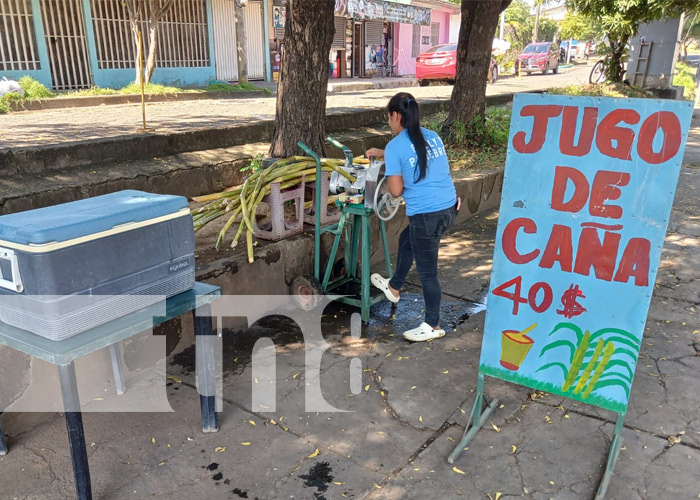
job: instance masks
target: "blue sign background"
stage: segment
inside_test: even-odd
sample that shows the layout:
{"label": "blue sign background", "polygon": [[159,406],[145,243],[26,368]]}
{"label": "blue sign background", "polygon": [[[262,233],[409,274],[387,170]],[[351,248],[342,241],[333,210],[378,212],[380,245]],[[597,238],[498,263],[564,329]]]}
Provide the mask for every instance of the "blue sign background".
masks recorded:
{"label": "blue sign background", "polygon": [[[626,408],[682,159],[693,107],[691,102],[644,99],[622,99],[520,94],[514,100],[507,157],[480,363],[481,373],[623,413]],[[597,279],[592,267],[589,275],[563,271],[557,261],[549,270],[538,265],[555,224],[571,228],[574,263],[583,223],[621,225],[619,249],[615,262],[616,272],[624,250],[631,238],[646,238],[650,243],[648,286],[636,286],[632,276],[627,283]],[[598,123],[614,109],[632,109],[642,117],[636,125],[618,124],[635,131],[631,160],[612,158],[601,153],[594,138],[590,153],[580,157],[565,155],[560,150],[561,115],[549,119],[544,145],[537,153],[520,154],[513,145],[513,136],[522,130],[526,133],[525,142],[530,141],[533,124],[532,116],[521,116],[522,107],[529,105],[577,106],[579,110],[574,144],[578,144],[585,107],[598,108]],[[619,187],[622,196],[605,204],[623,207],[623,216],[617,219],[590,215],[588,202],[578,213],[556,211],[551,206],[555,170],[557,166],[573,167],[583,173],[591,186],[596,173],[601,170],[630,173],[629,184]],[[647,117],[660,110],[675,113],[681,125],[680,150],[662,164],[650,164],[641,159],[637,149],[640,128]],[[538,257],[525,264],[514,264],[503,252],[503,232],[508,223],[519,218],[531,219],[536,225],[536,234],[517,231],[516,248],[520,255],[540,249]],[[519,303],[514,315],[514,301],[494,292],[498,286],[522,276],[519,296],[530,302]],[[556,312],[566,310],[561,298],[570,304],[580,305],[586,311],[567,317]],[[659,131],[654,137],[652,150],[658,154],[664,135]],[[533,310],[546,306],[547,286],[551,289],[552,304],[540,313]],[[583,296],[576,297],[564,294],[573,286],[578,286]],[[564,200],[572,198],[573,186],[569,181]],[[535,324],[534,328],[524,336],[516,334]],[[605,230],[597,229],[600,242],[604,241]],[[515,293],[515,282],[504,292]]]}

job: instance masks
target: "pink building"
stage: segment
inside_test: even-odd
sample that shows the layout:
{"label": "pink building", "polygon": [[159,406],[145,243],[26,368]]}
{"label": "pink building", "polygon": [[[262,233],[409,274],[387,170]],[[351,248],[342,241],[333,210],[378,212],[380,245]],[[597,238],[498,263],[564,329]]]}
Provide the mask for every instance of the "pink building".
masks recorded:
{"label": "pink building", "polygon": [[336,30],[329,58],[331,78],[361,77],[377,75],[415,75],[416,57],[433,45],[456,42],[459,28],[459,6],[444,0],[336,0],[335,25]]}
{"label": "pink building", "polygon": [[394,44],[393,51],[393,63],[396,75],[415,75],[416,59],[421,53],[433,46],[452,42],[456,43],[459,26],[460,9],[458,5],[439,0],[413,1],[412,5],[430,8],[430,25],[407,24],[401,23],[393,23]]}

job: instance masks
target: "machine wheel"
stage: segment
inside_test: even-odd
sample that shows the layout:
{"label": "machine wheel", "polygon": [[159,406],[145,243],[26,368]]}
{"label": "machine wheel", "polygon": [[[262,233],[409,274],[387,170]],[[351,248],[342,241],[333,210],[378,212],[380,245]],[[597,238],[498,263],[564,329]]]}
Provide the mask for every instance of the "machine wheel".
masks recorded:
{"label": "machine wheel", "polygon": [[300,308],[307,311],[311,310],[317,306],[320,300],[320,296],[324,295],[322,287],[318,280],[314,276],[308,275],[303,275],[294,279],[291,286],[293,300],[297,305]]}
{"label": "machine wheel", "polygon": [[399,209],[400,199],[391,195],[389,191],[387,177],[382,177],[382,178],[376,188],[374,196],[373,204],[376,215],[383,221],[387,221],[393,218]]}

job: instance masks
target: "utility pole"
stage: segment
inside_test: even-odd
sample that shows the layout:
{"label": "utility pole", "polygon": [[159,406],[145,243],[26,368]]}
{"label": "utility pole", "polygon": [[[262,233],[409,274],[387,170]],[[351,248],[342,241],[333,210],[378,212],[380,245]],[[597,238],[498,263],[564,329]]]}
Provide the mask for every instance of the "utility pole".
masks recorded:
{"label": "utility pole", "polygon": [[541,10],[541,2],[536,0],[537,3],[536,8],[536,15],[533,33],[533,37],[532,41],[533,43],[538,41],[538,28]]}
{"label": "utility pole", "polygon": [[499,39],[503,40],[504,39],[505,19],[505,10],[501,13],[500,20]]}

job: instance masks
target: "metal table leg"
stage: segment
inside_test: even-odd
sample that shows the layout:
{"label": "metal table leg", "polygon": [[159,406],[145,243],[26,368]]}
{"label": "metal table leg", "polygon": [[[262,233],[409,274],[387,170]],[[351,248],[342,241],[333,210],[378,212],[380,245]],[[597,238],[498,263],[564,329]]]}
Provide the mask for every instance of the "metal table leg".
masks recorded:
{"label": "metal table leg", "polygon": [[73,468],[77,495],[77,500],[92,500],[91,481],[81,412],[74,363],[71,362],[65,365],[58,365],[59,376],[62,394]]}
{"label": "metal table leg", "polygon": [[8,451],[5,436],[0,423],[0,456],[2,456],[6,455]]}
{"label": "metal table leg", "polygon": [[116,390],[117,395],[123,395],[125,392],[125,386],[123,380],[123,371],[122,367],[120,351],[119,347],[120,343],[116,343],[109,346],[112,367],[113,371]]}
{"label": "metal table leg", "polygon": [[208,304],[193,311],[196,348],[196,367],[199,383],[200,401],[202,417],[202,427],[204,433],[217,432],[219,428],[216,410],[215,352],[214,343],[217,339],[212,327],[211,308]]}

